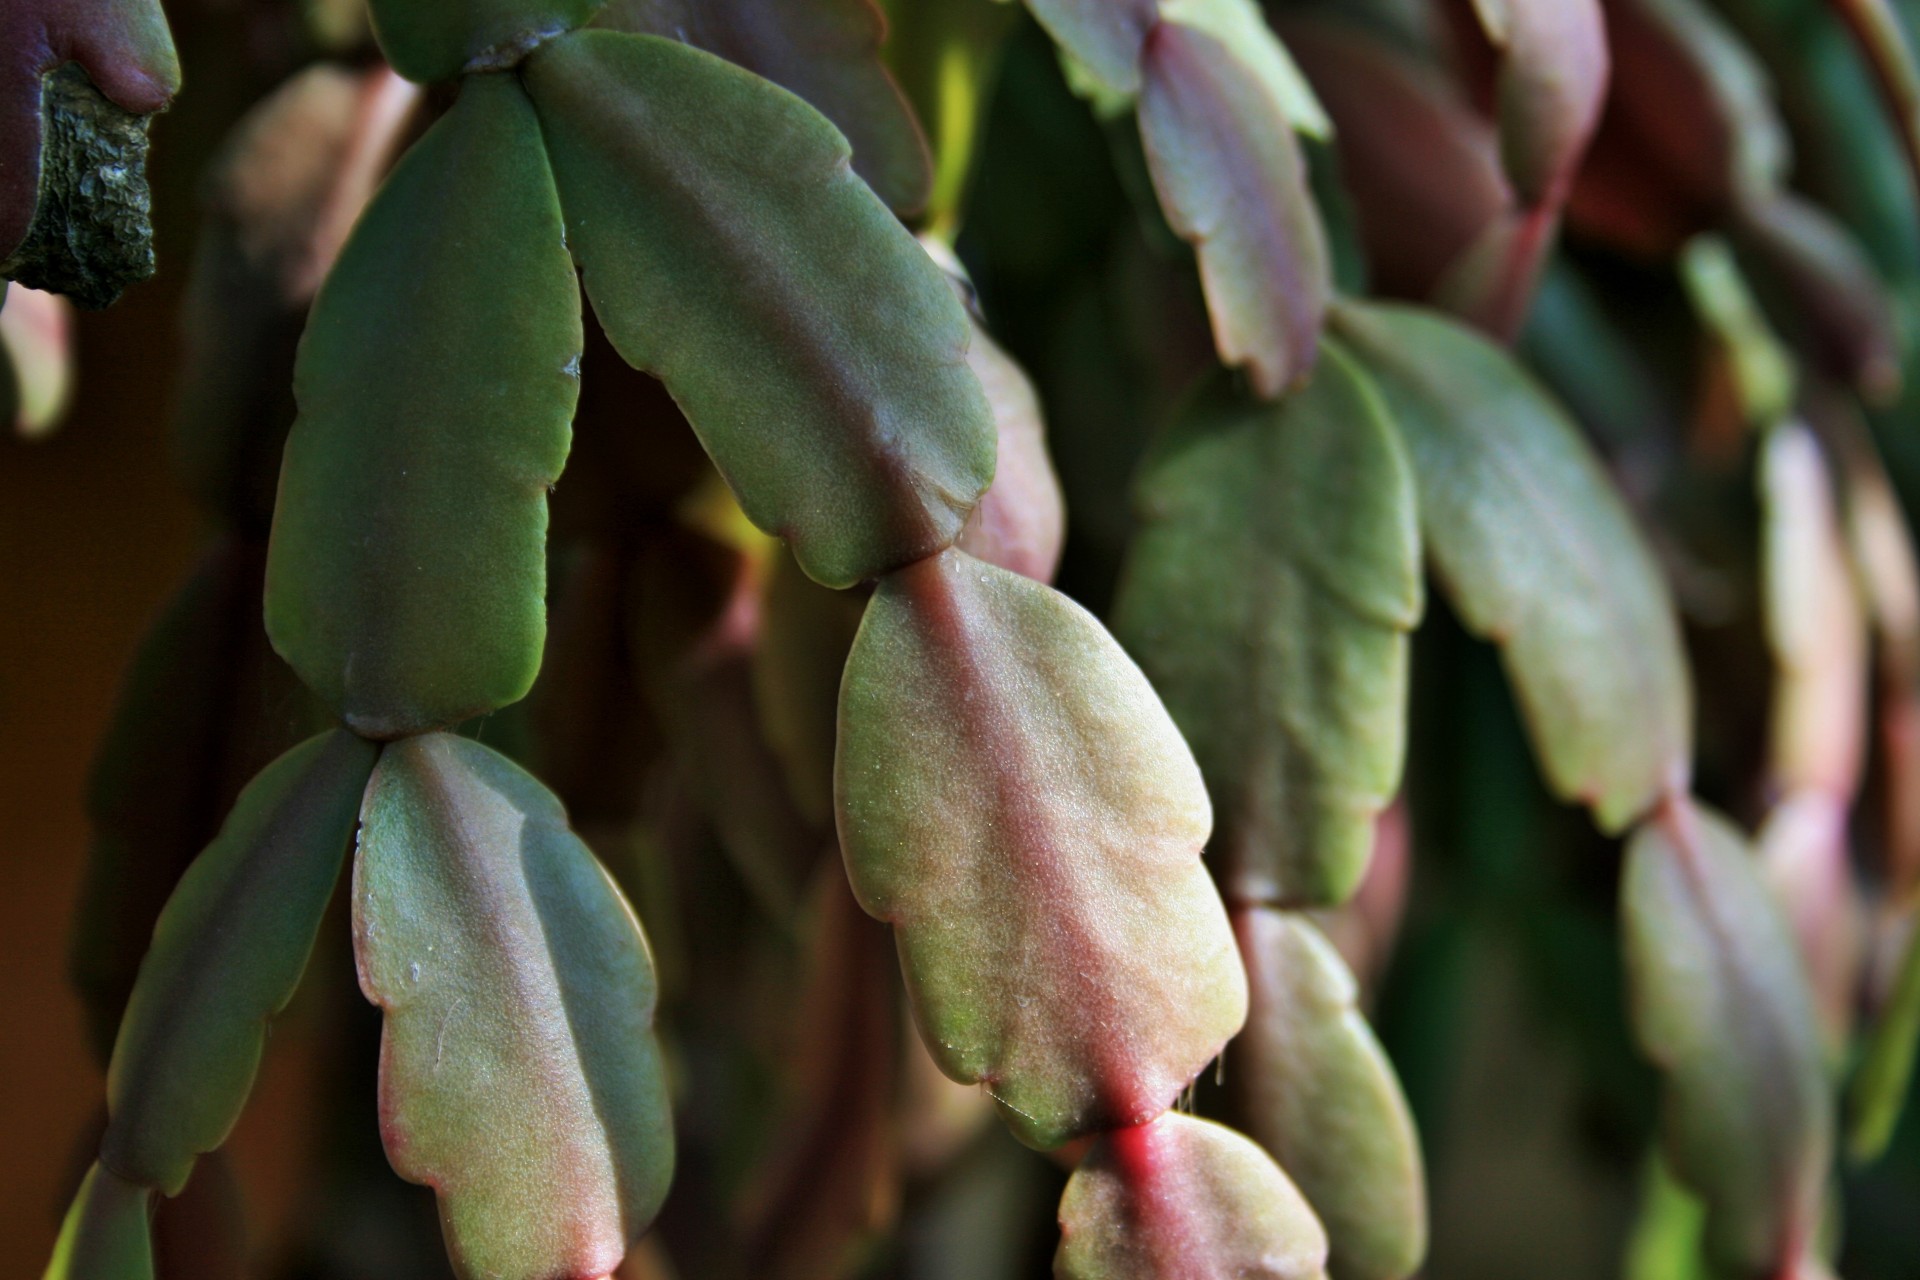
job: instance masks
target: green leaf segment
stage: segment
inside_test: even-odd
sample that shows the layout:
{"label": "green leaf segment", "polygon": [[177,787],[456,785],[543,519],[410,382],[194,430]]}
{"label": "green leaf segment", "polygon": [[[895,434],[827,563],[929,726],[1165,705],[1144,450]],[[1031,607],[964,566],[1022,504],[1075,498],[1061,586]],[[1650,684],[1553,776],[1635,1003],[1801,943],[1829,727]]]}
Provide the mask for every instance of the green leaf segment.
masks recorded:
{"label": "green leaf segment", "polygon": [[363,991],[386,1015],[380,1102],[383,1136],[396,1171],[438,1193],[451,1257],[462,1273],[476,1276],[602,1275],[613,1271],[663,1201],[673,1165],[665,1085],[651,1029],[656,994],[652,964],[638,922],[609,877],[569,827],[558,800],[516,766],[482,745],[444,733],[409,739],[384,751],[367,792],[353,894],[354,948]]}
{"label": "green leaf segment", "polygon": [[1247,1028],[1228,1050],[1227,1076],[1235,1118],[1284,1166],[1325,1228],[1328,1273],[1340,1280],[1395,1280],[1417,1270],[1425,1250],[1425,1185],[1417,1139],[1396,1076],[1356,1007],[1355,978],[1302,911],[1344,903],[1360,886],[1373,850],[1375,821],[1398,789],[1404,745],[1409,633],[1421,615],[1420,534],[1414,481],[1403,438],[1369,372],[1343,347],[1327,342],[1310,383],[1275,404],[1250,398],[1222,377],[1201,388],[1143,464],[1137,498],[1143,525],[1133,544],[1115,610],[1116,627],[1162,692],[1200,761],[1219,812],[1215,870],[1226,896],[1251,991]]}
{"label": "green leaf segment", "polygon": [[1413,479],[1404,447],[1371,381],[1347,355],[1330,345],[1311,384],[1275,405],[1251,401],[1220,378],[1199,392],[1144,464],[1137,495],[1144,528],[1135,538],[1115,612],[1116,631],[1142,663],[1195,748],[1217,809],[1217,873],[1231,900],[1308,907],[1342,903],[1358,888],[1372,850],[1374,819],[1398,788],[1402,762],[1409,634],[1423,609]]}
{"label": "green leaf segment", "polygon": [[1666,1156],[1676,1175],[1706,1203],[1706,1249],[1717,1266],[1748,1274],[1784,1274],[1815,1246],[1834,1124],[1811,993],[1781,910],[1759,877],[1757,861],[1738,832],[1717,815],[1682,800],[1669,807],[1631,842],[1622,890],[1622,921],[1635,1035],[1672,1080],[1663,1129]]}
{"label": "green leaf segment", "polygon": [[1197,857],[1211,825],[1207,797],[1191,755],[1144,677],[1091,616],[1053,590],[955,551],[903,570],[881,583],[853,645],[842,686],[837,777],[842,843],[855,892],[870,913],[894,923],[910,991],[937,1061],[955,1079],[984,1082],[1018,1136],[1037,1147],[1152,1119],[1238,1029],[1245,1017],[1245,987],[1225,913]]}
{"label": "green leaf segment", "polygon": [[544,641],[547,489],[558,479],[567,454],[581,347],[578,290],[565,252],[560,208],[532,104],[513,77],[494,73],[466,79],[454,108],[405,155],[363,217],[314,304],[294,377],[300,413],[287,443],[267,570],[267,627],[277,649],[352,729],[390,739],[448,725],[520,700],[533,683]]}

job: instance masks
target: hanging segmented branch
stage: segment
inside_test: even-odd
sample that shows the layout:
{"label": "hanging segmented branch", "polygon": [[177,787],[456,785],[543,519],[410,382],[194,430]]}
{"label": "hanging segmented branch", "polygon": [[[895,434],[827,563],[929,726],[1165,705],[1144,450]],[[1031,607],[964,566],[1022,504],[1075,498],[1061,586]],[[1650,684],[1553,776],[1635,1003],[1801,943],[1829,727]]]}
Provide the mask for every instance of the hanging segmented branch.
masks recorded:
{"label": "hanging segmented branch", "polygon": [[[1405,875],[1415,635],[1431,613],[1495,650],[1546,791],[1625,843],[1616,919],[1632,1036],[1662,1087],[1650,1202],[1691,1212],[1686,1262],[1737,1277],[1825,1275],[1840,1077],[1856,1155],[1888,1143],[1920,1036],[1920,944],[1908,940],[1919,873],[1920,595],[1910,536],[1859,411],[1899,395],[1905,341],[1883,257],[1790,183],[1785,127],[1743,34],[1780,19],[1743,1],[1545,0],[1258,6],[1251,0],[1027,0],[1059,71],[1113,146],[1102,176],[1137,204],[1085,234],[1036,232],[1063,267],[1032,317],[974,212],[1008,196],[990,183],[988,92],[1015,18],[931,0],[902,11],[898,47],[866,0],[371,0],[372,32],[391,70],[309,69],[251,112],[217,163],[189,306],[179,460],[220,534],[136,661],[88,797],[95,835],[75,968],[107,1074],[105,1130],[56,1244],[50,1280],[167,1275],[164,1209],[238,1123],[275,1017],[296,997],[340,895],[361,992],[378,1013],[378,1135],[393,1171],[433,1192],[447,1255],[461,1276],[593,1280],[674,1260],[689,1274],[857,1275],[991,1107],[1018,1141],[1069,1165],[1052,1268],[1068,1280],[1233,1276],[1403,1280],[1426,1264],[1429,1196],[1414,1108],[1367,1015],[1369,970],[1346,927]],[[21,6],[0,169],[0,274],[99,306],[151,269],[140,155],[179,78],[155,8]],[[1750,777],[1694,724],[1721,674],[1686,657],[1703,577],[1659,487],[1705,457],[1748,487],[1753,625],[1769,693]],[[1132,467],[1132,521],[1107,520],[1077,565],[1063,493],[1133,465],[1115,426],[1104,471],[1053,466],[1042,407],[1073,417],[1075,390],[1117,418],[1178,404]],[[1699,343],[1695,437],[1668,439],[1649,352],[1595,301],[1595,246],[1657,264],[1656,317]],[[1886,5],[1834,3],[1897,108],[1912,63]],[[1848,815],[1881,798],[1887,863],[1861,889]],[[787,1091],[714,1083],[756,1052],[793,1066]],[[757,1000],[791,1039],[741,1048]],[[1125,326],[1150,330],[1153,360],[1116,360]],[[1694,791],[1762,822],[1752,844]]]}

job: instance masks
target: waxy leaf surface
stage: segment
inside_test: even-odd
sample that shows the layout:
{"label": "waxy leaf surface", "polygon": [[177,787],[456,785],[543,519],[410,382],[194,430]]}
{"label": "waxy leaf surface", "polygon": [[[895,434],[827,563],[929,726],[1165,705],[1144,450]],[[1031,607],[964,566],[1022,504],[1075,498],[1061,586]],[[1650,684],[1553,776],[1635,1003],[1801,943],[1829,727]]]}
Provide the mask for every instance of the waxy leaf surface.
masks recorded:
{"label": "waxy leaf surface", "polygon": [[1242,1024],[1246,984],[1222,906],[1198,858],[1211,820],[1198,768],[1145,678],[1092,617],[1061,594],[1016,575],[951,551],[882,579],[856,639],[842,686],[836,784],[842,844],[854,890],[869,913],[893,923],[919,1026],[937,1062],[955,1080],[986,1083],[1018,1137],[1047,1148],[1076,1135],[1142,1122],[1161,1111]]}
{"label": "waxy leaf surface", "polygon": [[1236,45],[1212,27],[1170,19],[1157,24],[1147,42],[1139,115],[1141,137],[1161,203],[1174,230],[1195,245],[1217,347],[1224,363],[1246,366],[1253,386],[1266,397],[1279,395],[1311,371],[1332,287],[1331,258],[1311,192],[1304,157],[1290,122],[1291,96],[1307,91],[1273,36],[1256,15]]}
{"label": "waxy leaf surface", "polygon": [[273,763],[243,792],[218,836],[189,868],[161,914],[121,1026],[108,1076],[109,1125],[102,1142],[102,1157],[117,1173],[176,1196],[186,1184],[196,1156],[222,1144],[238,1117],[259,1066],[269,1019],[293,998],[352,837],[377,748],[343,729],[307,741]]}
{"label": "waxy leaf surface", "polygon": [[933,177],[926,139],[880,54],[887,24],[872,0],[810,0],[770,4],[755,0],[612,0],[592,22],[596,28],[669,37],[723,57],[795,93],[828,118],[850,141],[854,169],[895,212],[918,213],[926,203]]}
{"label": "waxy leaf surface", "polygon": [[1454,322],[1404,306],[1342,306],[1336,323],[1371,373],[1400,430],[1413,463],[1427,555],[1468,629],[1499,644],[1548,781],[1557,795],[1589,805],[1603,829],[1617,831],[1651,808],[1661,795],[1684,786],[1690,769],[1690,692],[1676,617],[1660,571],[1598,460],[1568,418],[1506,352]]}
{"label": "waxy leaf surface", "polygon": [[1757,860],[1736,829],[1717,815],[1680,800],[1632,838],[1624,874],[1621,913],[1633,1027],[1642,1048],[1667,1076],[1662,1125],[1666,1152],[1675,1173],[1707,1205],[1707,1246],[1720,1265],[1750,1274],[1780,1274],[1811,1246],[1818,1222],[1834,1123],[1812,999],[1789,928],[1759,875]]}
{"label": "waxy leaf surface", "polygon": [[848,165],[848,144],[825,118],[790,93],[719,58],[659,37],[587,30],[547,44],[528,62],[526,77],[541,114],[587,295],[623,359],[663,379],[755,524],[786,539],[810,577],[839,588],[931,554],[951,544],[993,474],[994,426],[978,382],[966,365],[967,320],[936,266]]}
{"label": "waxy leaf surface", "polygon": [[1226,1076],[1241,1126],[1279,1161],[1324,1224],[1330,1244],[1329,1273],[1337,1280],[1398,1280],[1419,1268],[1427,1240],[1425,1183],[1418,1136],[1393,1067],[1357,1006],[1357,984],[1336,950],[1312,923],[1292,913],[1255,908],[1235,912],[1235,926],[1249,974],[1251,1004],[1247,1028],[1229,1050]]}
{"label": "waxy leaf surface", "polygon": [[1168,1113],[1152,1122],[1101,1136],[1069,1181],[1060,1206],[1061,1241],[1053,1264],[1057,1280],[1226,1280],[1315,1280],[1326,1275],[1328,1239],[1300,1191],[1259,1147],[1231,1129],[1184,1114]]}
{"label": "waxy leaf surface", "polygon": [[546,789],[502,756],[470,740],[435,733],[386,747],[369,787],[354,878],[354,941],[362,989],[387,1015],[381,1055],[380,1111],[387,1154],[401,1176],[436,1188],[451,1256],[464,1276],[502,1280],[587,1280],[611,1273],[657,1211],[672,1171],[672,1141],[660,1057],[651,1029],[656,992],[651,958],[634,915]]}
{"label": "waxy leaf surface", "polygon": [[464,71],[503,71],[511,69],[528,51],[543,40],[584,24],[605,0],[368,0],[374,32],[388,61],[403,77],[423,83],[450,80]]}
{"label": "waxy leaf surface", "polygon": [[62,1224],[44,1280],[153,1280],[154,1266],[149,1224],[151,1190],[123,1179],[97,1162],[87,1172]]}
{"label": "waxy leaf surface", "polygon": [[547,496],[566,458],[582,342],[578,295],[535,114],[512,76],[469,77],[456,104],[401,161],[360,221],[315,303],[296,366],[295,391],[300,410],[286,447],[267,570],[267,626],[277,649],[350,726],[369,737],[395,737],[451,724],[519,700],[535,678],[543,646]]}
{"label": "waxy leaf surface", "polygon": [[1192,403],[1143,465],[1138,502],[1142,518],[1114,609],[1115,630],[1158,689],[1201,763],[1216,810],[1215,853],[1225,894],[1231,903],[1338,904],[1358,885],[1372,848],[1374,819],[1397,788],[1403,756],[1409,633],[1423,608],[1413,480],[1400,442],[1377,396],[1348,356],[1329,348],[1313,381],[1275,405],[1250,401],[1219,378]]}

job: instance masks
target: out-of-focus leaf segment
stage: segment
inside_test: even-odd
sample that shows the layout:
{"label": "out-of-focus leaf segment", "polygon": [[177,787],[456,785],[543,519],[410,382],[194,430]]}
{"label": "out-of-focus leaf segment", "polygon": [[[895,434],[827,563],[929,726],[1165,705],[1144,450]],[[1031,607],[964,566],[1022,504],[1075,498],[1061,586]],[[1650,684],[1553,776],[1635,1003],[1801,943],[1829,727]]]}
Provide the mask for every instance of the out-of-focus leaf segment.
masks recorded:
{"label": "out-of-focus leaf segment", "polygon": [[[1054,1270],[1070,1280],[1235,1276],[1402,1280],[1427,1252],[1427,1184],[1409,1100],[1362,1009],[1368,954],[1353,932],[1406,875],[1405,761],[1415,632],[1432,586],[1466,632],[1495,646],[1547,787],[1627,845],[1617,906],[1632,1033],[1665,1082],[1649,1220],[1715,1275],[1816,1277],[1825,1268],[1837,1077],[1847,1074],[1855,1154],[1886,1144],[1920,1035],[1920,574],[1862,412],[1897,402],[1920,282],[1920,235],[1864,185],[1823,206],[1791,187],[1785,132],[1747,38],[1778,36],[1784,1],[1438,0],[1027,0],[1076,90],[1131,152],[1144,231],[1191,258],[1214,358],[1139,461],[1111,625],[1052,587],[1066,522],[1034,386],[990,336],[958,258],[1006,11],[956,0],[895,4],[893,44],[866,0],[372,0],[371,25],[392,70],[309,69],[253,111],[216,167],[190,298],[179,460],[221,534],[136,661],[88,797],[95,835],[75,967],[108,1076],[105,1132],[57,1244],[51,1280],[150,1277],[170,1199],[237,1123],[273,1017],[295,1000],[343,874],[360,989],[380,1013],[379,1133],[392,1168],[435,1192],[448,1256],[464,1277],[589,1280],[675,1258],[692,1274],[853,1275],[891,1222],[903,1180],[953,1159],[986,1096],[1019,1141],[1069,1160]],[[1653,434],[1631,393],[1644,353],[1583,298],[1561,231],[1658,273],[1709,356],[1703,449],[1751,437],[1770,700],[1758,849],[1695,796],[1695,706],[1669,552],[1559,397],[1612,445]],[[17,120],[0,153],[0,271],[97,306],[139,271],[132,185],[80,203],[85,166],[123,163],[175,82],[155,12],[71,3],[26,18]],[[737,1206],[738,1233],[673,1232],[674,1109],[726,1067],[732,968],[792,968],[804,1027],[790,1097],[704,1126],[677,1199]],[[1886,5],[1837,1],[1824,18],[1856,33],[1911,150],[1912,61]],[[1888,773],[1884,889],[1869,903],[1848,856],[1872,722]],[[1223,1126],[1175,1107],[1224,1047]],[[898,1052],[900,979],[923,1049]]]}

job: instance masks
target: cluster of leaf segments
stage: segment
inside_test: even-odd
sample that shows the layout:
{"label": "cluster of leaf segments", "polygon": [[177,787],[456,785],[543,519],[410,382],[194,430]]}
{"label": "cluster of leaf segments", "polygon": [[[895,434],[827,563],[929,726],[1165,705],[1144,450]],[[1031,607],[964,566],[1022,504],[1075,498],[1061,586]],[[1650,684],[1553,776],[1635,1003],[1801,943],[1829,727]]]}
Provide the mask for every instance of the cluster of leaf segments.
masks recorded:
{"label": "cluster of leaf segments", "polygon": [[[806,573],[833,587],[880,580],[845,677],[837,792],[848,867],[864,906],[896,924],[910,987],[937,1059],[956,1078],[986,1083],[1022,1138],[1039,1145],[1152,1123],[1243,1021],[1246,986],[1223,909],[1197,859],[1210,820],[1197,768],[1145,680],[1092,618],[1042,585],[951,548],[992,476],[996,424],[967,357],[969,323],[947,281],[849,162],[843,135],[800,99],[721,57],[650,32],[664,17],[640,6],[589,9],[452,15],[383,4],[374,21],[395,68],[423,81],[459,77],[459,97],[383,183],[314,303],[294,377],[300,413],[287,446],[266,564],[268,629],[277,650],[346,725],[296,748],[256,778],[167,904],[115,1040],[106,1138],[61,1239],[57,1271],[141,1265],[147,1196],[180,1191],[195,1159],[229,1131],[254,1075],[264,1020],[290,999],[355,825],[354,940],[362,987],[388,1020],[380,1074],[384,1140],[395,1169],[439,1192],[450,1252],[469,1275],[606,1274],[659,1208],[673,1163],[646,945],[632,914],[542,787],[490,749],[444,731],[525,695],[544,647],[545,498],[565,459],[582,353],[576,264],[601,323],[626,361],[664,381],[755,523],[785,538]],[[1219,1164],[1279,1172],[1245,1141],[1177,1117],[1117,1167],[1122,1196],[1208,1219],[1261,1183],[1222,1175],[1168,1202],[1150,1186]],[[1153,1232],[1073,1191],[1061,1266],[1076,1274]],[[1269,1230],[1314,1252],[1311,1218],[1289,1187]],[[1098,1147],[1085,1178],[1112,1176]]]}
{"label": "cluster of leaf segments", "polygon": [[[1333,300],[1333,257],[1296,132],[1324,140],[1329,116],[1254,6],[1229,0],[1030,0],[1103,110],[1133,105],[1162,210],[1195,250],[1224,373],[1199,391],[1148,460],[1114,627],[1140,666],[991,517],[999,397],[982,389],[981,338],[945,278],[898,220],[926,191],[871,113],[673,2],[429,5],[375,3],[381,46],[406,77],[458,83],[457,98],[381,186],[314,302],[294,379],[300,415],[287,446],[265,567],[267,627],[276,649],[343,724],[284,755],[251,783],[163,912],[113,1047],[107,1135],[61,1238],[58,1275],[142,1275],[151,1193],[173,1194],[231,1128],[253,1079],[265,1020],[291,999],[354,834],[353,936],[362,989],[385,1012],[381,1133],[394,1168],[439,1193],[450,1253],[466,1275],[599,1277],[613,1270],[665,1198],[673,1156],[648,949],[633,914],[544,787],[496,752],[447,730],[526,695],[547,642],[546,497],[565,464],[581,369],[580,287],[623,360],[664,382],[748,515],[824,586],[876,585],[845,665],[832,796],[849,879],[862,907],[892,924],[919,1027],[946,1074],[985,1086],[1020,1139],[1041,1148],[1094,1137],[1061,1203],[1060,1275],[1256,1274],[1393,1280],[1417,1269],[1426,1243],[1423,1175],[1405,1099],[1355,1004],[1354,978],[1305,913],[1351,897],[1402,769],[1409,633],[1421,617],[1423,556],[1469,629],[1499,644],[1552,788],[1633,837],[1622,898],[1638,1035],[1669,1076],[1672,1167],[1706,1203],[1713,1256],[1753,1271],[1795,1265],[1815,1246],[1831,1118],[1807,980],[1735,834],[1689,800],[1690,694],[1671,602],[1634,524],[1571,423],[1496,344],[1420,309]],[[1518,325],[1605,87],[1597,5],[1512,2],[1474,6],[1498,55],[1508,204],[1488,210],[1433,282],[1433,298],[1500,334]],[[1234,1109],[1256,1141],[1166,1109],[1244,1024],[1229,1063]],[[1218,893],[1197,859],[1212,834]],[[1770,1092],[1732,1107],[1727,1088]]]}

